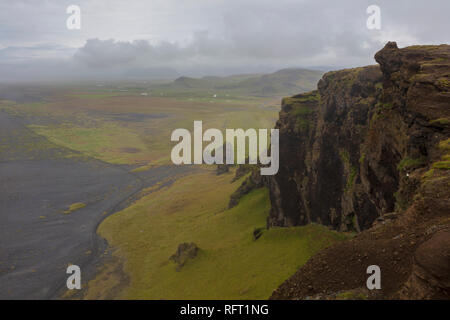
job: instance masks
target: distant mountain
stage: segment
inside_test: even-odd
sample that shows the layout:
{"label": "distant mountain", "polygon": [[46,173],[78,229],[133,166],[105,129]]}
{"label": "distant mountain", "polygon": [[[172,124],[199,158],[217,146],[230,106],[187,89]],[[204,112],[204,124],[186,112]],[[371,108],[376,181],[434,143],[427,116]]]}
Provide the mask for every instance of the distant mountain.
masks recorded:
{"label": "distant mountain", "polygon": [[244,89],[252,95],[260,96],[275,95],[277,94],[286,95],[304,92],[312,90],[316,87],[318,81],[323,73],[318,71],[303,69],[283,69],[271,74],[264,75],[243,80],[237,84],[221,87],[224,89],[233,89],[240,90]]}
{"label": "distant mountain", "polygon": [[156,85],[151,88],[154,91],[169,93],[194,92],[199,93],[224,94],[254,96],[285,96],[313,90],[316,86],[323,73],[320,71],[304,69],[284,69],[270,74],[253,74],[235,75],[224,77],[209,76],[200,78],[180,77],[170,83],[161,85]]}

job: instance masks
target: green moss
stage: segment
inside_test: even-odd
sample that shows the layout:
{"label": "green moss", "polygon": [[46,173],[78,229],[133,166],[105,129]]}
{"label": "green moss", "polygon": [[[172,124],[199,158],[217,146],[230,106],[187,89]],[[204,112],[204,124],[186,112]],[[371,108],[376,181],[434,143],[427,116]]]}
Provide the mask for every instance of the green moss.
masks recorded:
{"label": "green moss", "polygon": [[345,190],[346,192],[350,190],[353,186],[356,176],[358,171],[356,166],[351,166],[350,170],[350,174],[348,175]]}
{"label": "green moss", "polygon": [[442,151],[446,152],[450,151],[450,139],[446,139],[448,140],[444,140],[439,143],[439,147]]}
{"label": "green moss", "polygon": [[389,110],[393,108],[394,107],[392,103],[388,102],[384,103],[378,102],[380,103],[377,103],[375,107],[381,110]]}
{"label": "green moss", "polygon": [[400,171],[411,168],[415,167],[419,167],[426,163],[426,159],[425,157],[417,158],[414,159],[409,157],[404,157],[397,166],[397,169]]}
{"label": "green moss", "polygon": [[294,108],[293,107],[292,114],[297,117],[309,115],[315,112],[308,107],[304,106],[298,106]]}
{"label": "green moss", "polygon": [[296,123],[295,128],[297,132],[304,130],[308,130],[309,128],[309,121],[306,119],[300,117],[296,119]]}
{"label": "green moss", "polygon": [[404,49],[424,50],[434,50],[439,48],[439,45],[412,45],[414,46],[409,46]]}
{"label": "green moss", "polygon": [[308,130],[309,126],[309,121],[306,117],[315,111],[309,107],[304,105],[305,100],[311,99],[311,101],[316,101],[318,95],[311,95],[306,97],[298,98],[286,98],[283,100],[283,104],[286,103],[292,106],[292,110],[290,112],[296,119],[295,128],[297,132],[304,130]]}
{"label": "green moss", "polygon": [[362,152],[359,160],[359,163],[362,164],[364,163],[366,155],[364,152]]}
{"label": "green moss", "polygon": [[450,81],[448,79],[444,78],[441,78],[436,81],[436,83],[437,85],[445,88],[449,88],[450,86]]}
{"label": "green moss", "polygon": [[429,123],[433,125],[438,125],[445,126],[450,125],[450,118],[438,118],[440,119],[431,120]]}
{"label": "green moss", "polygon": [[339,153],[341,159],[344,164],[349,164],[350,162],[350,158],[349,153],[345,150],[340,150]]}
{"label": "green moss", "polygon": [[441,161],[433,163],[433,167],[434,169],[449,170],[450,168],[450,161]]}
{"label": "green moss", "polygon": [[429,170],[422,175],[422,178],[425,179],[429,179],[433,177],[434,175],[434,169],[431,169]]}
{"label": "green moss", "polygon": [[282,104],[285,105],[291,105],[294,107],[301,105],[305,103],[317,102],[320,100],[320,96],[318,92],[319,91],[313,91],[311,92],[292,97],[286,97],[282,99]]}

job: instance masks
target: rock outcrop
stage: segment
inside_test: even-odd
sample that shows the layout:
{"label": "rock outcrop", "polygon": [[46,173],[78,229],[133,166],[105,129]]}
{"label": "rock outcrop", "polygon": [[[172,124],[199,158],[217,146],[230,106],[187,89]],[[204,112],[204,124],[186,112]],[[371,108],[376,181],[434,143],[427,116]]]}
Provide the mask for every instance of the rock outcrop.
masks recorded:
{"label": "rock outcrop", "polygon": [[243,164],[245,165],[239,165],[236,171],[235,176],[232,181],[233,182],[239,179],[248,174],[248,176],[242,183],[238,188],[230,197],[228,208],[232,208],[237,205],[242,197],[247,194],[251,191],[255,189],[260,188],[264,186],[264,180],[260,173],[260,168],[255,165],[249,165]]}
{"label": "rock outcrop", "polygon": [[[280,130],[280,169],[277,175],[267,179],[272,206],[268,222],[268,227],[302,225],[314,222],[323,224],[340,231],[358,231],[358,235],[349,241],[337,244],[317,254],[292,277],[273,293],[273,299],[303,299],[320,294],[334,295],[339,292],[365,287],[367,265],[379,265],[382,271],[382,288],[375,296],[383,298],[449,298],[448,267],[448,233],[450,222],[450,45],[416,46],[399,49],[395,43],[389,43],[374,56],[379,65],[329,72],[319,81],[318,90],[284,99],[276,127]],[[431,251],[434,258],[429,257]]]}
{"label": "rock outcrop", "polygon": [[410,205],[421,178],[411,174],[415,170],[428,167],[442,156],[437,143],[448,138],[450,109],[449,104],[449,45],[397,48],[396,43],[390,43],[375,56],[380,65],[338,71],[325,74],[318,84],[318,90],[284,99],[276,128],[280,129],[280,172],[269,180],[272,208],[268,222],[268,226],[291,226],[317,222],[342,231],[359,231],[369,228],[376,219],[385,214],[399,210],[404,210]]}
{"label": "rock outcrop", "polygon": [[171,260],[176,263],[176,271],[180,271],[182,267],[186,264],[189,259],[193,259],[197,256],[199,249],[195,243],[181,243],[178,247],[176,253],[171,256],[170,259]]}

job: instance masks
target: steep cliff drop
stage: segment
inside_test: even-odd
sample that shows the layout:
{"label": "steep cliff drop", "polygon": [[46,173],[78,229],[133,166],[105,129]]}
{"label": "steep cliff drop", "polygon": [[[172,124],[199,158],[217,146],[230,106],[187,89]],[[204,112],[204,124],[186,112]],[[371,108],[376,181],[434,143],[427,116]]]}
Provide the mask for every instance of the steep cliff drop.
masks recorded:
{"label": "steep cliff drop", "polygon": [[[320,223],[337,230],[359,232],[352,240],[329,247],[315,256],[294,275],[273,292],[272,299],[334,298],[354,293],[366,298],[450,298],[450,45],[428,46],[415,46],[399,49],[395,42],[390,42],[374,56],[379,65],[326,73],[318,84],[318,90],[284,99],[276,127],[280,130],[280,171],[265,181],[269,188],[272,206],[267,227],[301,225],[311,223]],[[382,290],[366,291],[367,268],[370,264],[381,267]]]}

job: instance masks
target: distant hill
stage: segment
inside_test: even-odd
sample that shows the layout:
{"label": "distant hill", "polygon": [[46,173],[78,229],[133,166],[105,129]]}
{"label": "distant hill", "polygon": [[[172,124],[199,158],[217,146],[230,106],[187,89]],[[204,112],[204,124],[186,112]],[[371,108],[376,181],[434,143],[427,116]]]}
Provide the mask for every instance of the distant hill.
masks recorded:
{"label": "distant hill", "polygon": [[235,75],[224,77],[209,76],[200,78],[180,77],[168,84],[156,85],[152,86],[151,91],[162,92],[169,94],[192,93],[225,94],[251,96],[286,96],[296,94],[313,90],[316,86],[323,73],[319,71],[304,69],[284,69],[270,74],[253,74]]}

